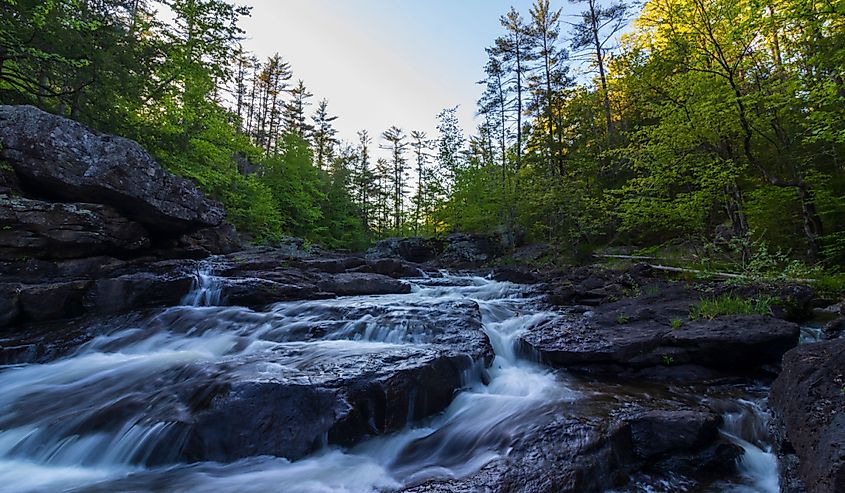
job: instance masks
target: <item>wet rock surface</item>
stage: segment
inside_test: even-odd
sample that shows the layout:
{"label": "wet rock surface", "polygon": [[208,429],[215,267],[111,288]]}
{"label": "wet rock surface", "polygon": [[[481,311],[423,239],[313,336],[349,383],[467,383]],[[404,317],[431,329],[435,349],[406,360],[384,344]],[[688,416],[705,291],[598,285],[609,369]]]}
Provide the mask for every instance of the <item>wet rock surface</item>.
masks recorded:
{"label": "wet rock surface", "polygon": [[506,251],[504,235],[492,235],[453,233],[441,239],[430,239],[414,237],[408,238],[389,238],[378,242],[367,251],[367,258],[372,260],[385,259],[399,259],[414,263],[433,263],[440,266],[459,267],[463,268],[476,267],[494,260],[502,256]]}
{"label": "wet rock surface", "polygon": [[[404,306],[380,301],[351,305],[331,300],[278,305],[273,311],[261,313],[242,308],[210,307],[174,307],[150,318],[140,314],[69,326],[59,337],[33,331],[22,337],[4,339],[1,355],[7,364],[48,363],[74,352],[117,359],[114,378],[81,380],[53,395],[53,403],[41,403],[39,394],[16,396],[11,413],[0,417],[0,426],[15,428],[23,421],[50,419],[59,404],[75,409],[64,423],[54,423],[44,430],[59,439],[66,434],[115,433],[134,415],[142,412],[149,423],[167,423],[156,443],[147,444],[147,454],[127,456],[128,461],[149,465],[202,461],[229,461],[262,455],[299,459],[327,444],[352,445],[364,438],[400,430],[408,424],[445,409],[470,377],[491,363],[494,351],[482,329],[478,304],[468,300]],[[179,337],[188,337],[182,343],[218,340],[226,344],[207,348],[217,354],[211,361],[201,354],[169,355]],[[81,395],[125,396],[108,408],[73,407]],[[168,362],[169,367],[145,367],[142,359],[132,358],[139,348],[162,348],[163,353],[144,356]],[[20,414],[14,410],[37,407],[39,411]]]}
{"label": "wet rock surface", "polygon": [[628,482],[639,472],[647,471],[657,474],[673,473],[693,478],[701,478],[729,474],[734,470],[736,460],[741,454],[740,448],[719,437],[718,429],[722,418],[709,410],[679,409],[654,411],[644,410],[628,411],[606,420],[584,415],[578,418],[564,416],[563,410],[547,409],[545,423],[516,443],[507,457],[493,461],[471,477],[445,481],[432,481],[407,488],[404,492],[424,493],[489,491],[500,493],[509,492],[552,493],[556,492],[597,493],[633,485]]}
{"label": "wet rock surface", "polygon": [[[809,492],[828,493],[845,491],[845,340],[840,340],[804,345],[790,351],[783,357],[783,369],[771,389],[769,401],[775,416],[775,427],[780,452],[786,464],[792,464]],[[786,474],[785,483],[795,483]]]}
{"label": "wet rock surface", "polygon": [[236,375],[223,391],[212,397],[209,408],[198,413],[190,426],[190,436],[183,458],[189,460],[207,460],[228,461],[259,455],[271,455],[293,459],[302,458],[327,443],[351,446],[365,437],[397,431],[409,423],[440,411],[450,403],[456,390],[462,386],[462,373],[472,367],[471,357],[435,347],[404,347],[379,344],[358,344],[352,349],[342,342],[290,344],[254,361],[236,365]]}

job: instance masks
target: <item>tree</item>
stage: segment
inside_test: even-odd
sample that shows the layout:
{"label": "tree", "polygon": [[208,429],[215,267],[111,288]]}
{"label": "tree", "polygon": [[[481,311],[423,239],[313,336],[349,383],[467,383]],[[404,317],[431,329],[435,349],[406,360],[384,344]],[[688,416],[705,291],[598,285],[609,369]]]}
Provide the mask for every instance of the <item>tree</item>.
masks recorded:
{"label": "tree", "polygon": [[580,14],[580,21],[572,24],[572,49],[586,58],[598,73],[606,123],[607,141],[612,144],[614,137],[614,130],[607,76],[607,56],[612,47],[615,36],[628,24],[628,6],[623,2],[614,3],[606,7],[602,6],[598,0],[569,0],[573,3],[586,3],[588,8]]}
{"label": "tree", "polygon": [[411,145],[415,156],[417,187],[417,191],[413,199],[414,206],[413,225],[414,235],[418,235],[420,225],[424,222],[424,218],[428,208],[429,175],[427,171],[427,166],[431,156],[429,153],[431,147],[431,143],[426,133],[419,131],[412,131],[410,136],[412,140]]}
{"label": "tree", "polygon": [[306,110],[311,103],[307,101],[314,95],[306,89],[304,82],[300,79],[295,87],[290,90],[290,100],[284,104],[284,127],[286,131],[298,135],[303,138],[307,138],[315,127],[307,123]]}
{"label": "tree", "polygon": [[382,133],[382,137],[388,144],[381,147],[390,151],[391,155],[390,168],[390,182],[392,190],[393,218],[393,227],[396,232],[400,231],[403,223],[403,219],[404,201],[406,189],[405,175],[407,170],[407,162],[405,155],[408,145],[404,131],[394,126]]}
{"label": "tree", "polygon": [[292,77],[292,72],[288,63],[284,61],[278,54],[274,54],[265,63],[258,77],[259,106],[257,112],[257,128],[253,137],[260,147],[264,148],[265,154],[270,155],[275,148],[282,132],[282,110],[283,106],[282,95],[287,89],[287,83]]}
{"label": "tree", "polygon": [[568,53],[557,46],[560,36],[560,10],[551,10],[549,0],[536,0],[530,11],[531,19],[530,32],[538,49],[539,64],[531,78],[536,92],[542,92],[542,96],[538,97],[539,103],[535,105],[537,118],[546,134],[546,157],[549,168],[556,166],[560,175],[564,175],[563,152],[563,140],[562,123],[556,111],[560,106],[558,100],[572,83],[572,79],[568,76],[568,66],[562,65],[568,58]]}
{"label": "tree", "polygon": [[446,108],[437,115],[438,124],[437,125],[438,135],[436,143],[437,149],[437,158],[440,169],[447,179],[452,180],[457,173],[464,165],[464,158],[463,151],[466,140],[460,125],[457,114],[458,106],[450,108]]}
{"label": "tree", "polygon": [[518,172],[522,164],[523,141],[523,115],[525,108],[525,80],[530,69],[530,65],[534,58],[535,40],[531,35],[529,28],[522,17],[512,6],[508,13],[500,18],[500,22],[506,32],[505,36],[496,39],[494,46],[490,50],[490,54],[500,60],[503,66],[508,67],[513,75],[512,83],[515,95],[514,110],[516,121],[516,136],[515,167]]}
{"label": "tree", "polygon": [[372,227],[371,218],[374,184],[376,177],[370,167],[370,156],[369,147],[373,142],[366,130],[362,130],[358,132],[358,146],[357,169],[353,175],[353,194],[357,200],[358,207],[361,213],[363,226],[367,231]]}
{"label": "tree", "polygon": [[337,131],[332,124],[339,117],[329,115],[327,107],[328,102],[324,99],[319,102],[314,115],[312,118],[313,126],[312,136],[314,144],[316,156],[316,164],[321,169],[325,169],[328,161],[332,156],[334,147],[338,142],[336,137]]}

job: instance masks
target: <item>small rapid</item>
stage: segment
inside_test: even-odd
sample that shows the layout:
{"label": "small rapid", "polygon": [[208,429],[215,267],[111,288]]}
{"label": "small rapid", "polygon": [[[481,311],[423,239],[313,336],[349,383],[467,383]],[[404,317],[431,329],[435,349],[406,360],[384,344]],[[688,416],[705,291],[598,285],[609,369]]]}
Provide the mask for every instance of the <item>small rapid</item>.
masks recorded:
{"label": "small rapid", "polygon": [[[285,492],[362,492],[391,490],[433,479],[461,478],[508,454],[514,442],[586,394],[565,375],[524,357],[518,349],[517,339],[525,330],[559,315],[545,309],[531,289],[478,277],[447,276],[412,280],[412,293],[277,303],[263,313],[240,307],[220,307],[221,285],[208,269],[198,273],[195,287],[181,305],[143,316],[114,319],[107,327],[64,357],[45,363],[0,367],[0,492]],[[333,371],[337,360],[358,355],[383,354],[398,351],[429,351],[446,312],[460,313],[477,310],[494,355],[489,369],[479,360],[465,369],[459,391],[443,412],[415,421],[414,397],[408,401],[408,425],[402,430],[369,439],[348,448],[328,445],[298,461],[261,455],[229,462],[181,461],[179,454],[190,439],[184,425],[214,390],[248,369],[271,378],[278,370],[293,371],[312,364]],[[747,450],[740,467],[748,479],[737,482],[735,491],[771,493],[772,464],[776,489],[776,462],[765,449],[765,438],[756,441],[743,430],[743,413],[734,420],[728,413],[724,430]]]}

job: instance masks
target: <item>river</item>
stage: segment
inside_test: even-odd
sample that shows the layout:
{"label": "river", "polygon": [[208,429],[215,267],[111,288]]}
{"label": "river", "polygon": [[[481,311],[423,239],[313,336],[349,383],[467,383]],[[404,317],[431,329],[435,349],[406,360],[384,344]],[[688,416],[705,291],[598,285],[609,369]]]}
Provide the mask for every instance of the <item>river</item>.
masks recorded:
{"label": "river", "polygon": [[[702,390],[679,386],[602,384],[547,367],[517,351],[516,337],[530,326],[559,315],[527,287],[477,277],[453,276],[413,279],[411,294],[344,298],[274,304],[267,312],[220,306],[214,275],[206,271],[182,306],[105,320],[97,329],[97,334],[58,359],[37,364],[12,365],[0,368],[0,492],[18,493],[31,492],[359,492],[396,490],[431,479],[465,477],[509,453],[515,441],[535,431],[550,406],[562,410],[605,409],[631,396],[649,394],[655,398],[700,399]],[[232,462],[187,462],[177,459],[186,439],[174,417],[189,412],[172,396],[216,377],[196,368],[229,368],[225,365],[292,348],[297,357],[329,362],[335,355],[361,354],[427,345],[425,328],[414,322],[420,310],[437,310],[444,302],[478,302],[484,330],[496,356],[486,372],[477,364],[464,373],[461,389],[446,410],[393,433],[344,448],[328,444],[297,462],[269,456],[248,457]],[[636,476],[625,491],[755,492],[778,493],[777,462],[767,447],[765,387],[751,384],[705,396],[720,403],[724,418],[722,433],[744,449],[738,474],[700,484],[681,477]],[[272,362],[295,367],[303,362],[290,358]],[[272,364],[262,370],[272,375]]]}

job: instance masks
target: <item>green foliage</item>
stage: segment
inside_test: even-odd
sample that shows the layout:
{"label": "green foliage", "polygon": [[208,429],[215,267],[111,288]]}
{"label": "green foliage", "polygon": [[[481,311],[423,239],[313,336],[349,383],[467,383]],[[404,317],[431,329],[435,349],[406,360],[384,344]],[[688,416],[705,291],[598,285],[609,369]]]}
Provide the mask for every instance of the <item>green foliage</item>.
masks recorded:
{"label": "green foliage", "polygon": [[[250,11],[227,0],[165,0],[148,2],[67,0],[0,0],[0,99],[4,103],[34,104],[46,110],[74,118],[105,132],[115,133],[137,140],[168,170],[190,179],[225,206],[229,219],[240,232],[258,242],[272,242],[285,234],[296,235],[337,248],[363,248],[369,238],[351,201],[345,173],[327,173],[316,166],[310,144],[305,138],[304,103],[300,104],[294,135],[281,129],[281,101],[251,101],[265,121],[244,121],[245,56],[238,45],[244,34],[238,23]],[[275,72],[253,82],[274,85],[251,93],[280,94],[292,74],[277,55]],[[331,163],[336,142],[324,104],[318,146],[321,164]],[[220,94],[233,89],[240,92],[239,107],[229,109],[220,99]],[[154,14],[162,3],[172,15],[166,23]],[[311,95],[302,87],[303,98]]]}
{"label": "green foliage", "polygon": [[723,295],[715,298],[703,299],[696,304],[690,307],[690,320],[705,319],[713,319],[720,316],[733,315],[767,315],[771,314],[771,307],[779,301],[770,297],[763,297],[755,299],[746,299],[731,295]]}
{"label": "green foliage", "polygon": [[[749,0],[653,0],[645,3],[616,53],[604,60],[592,59],[594,68],[606,62],[596,79],[579,87],[567,86],[565,71],[556,78],[551,95],[543,73],[558,37],[543,35],[559,27],[554,15],[532,15],[543,10],[543,2],[535,2],[531,17],[546,19],[534,29],[537,44],[526,43],[526,58],[541,73],[532,80],[532,102],[524,112],[513,106],[521,88],[511,83],[521,72],[510,58],[499,56],[514,40],[509,29],[490,51],[485,94],[479,102],[479,114],[485,119],[470,147],[470,162],[478,165],[459,174],[442,218],[452,227],[473,231],[490,231],[501,225],[526,231],[530,239],[555,243],[573,260],[596,245],[609,244],[644,247],[664,244],[711,245],[681,266],[714,270],[735,267],[748,278],[786,279],[814,273],[818,263],[829,268],[845,263],[845,174],[842,169],[845,141],[845,84],[838,74],[845,59],[845,25],[838,6],[823,2],[756,2]],[[577,28],[570,33],[576,52],[591,43]],[[523,115],[531,118],[522,129],[513,126]]]}
{"label": "green foliage", "polygon": [[626,324],[630,322],[630,317],[626,314],[619,314],[616,319],[617,324],[622,325]]}
{"label": "green foliage", "polygon": [[811,284],[820,296],[830,299],[839,299],[845,297],[845,273],[837,273],[825,272],[820,274],[812,280]]}
{"label": "green foliage", "polygon": [[680,319],[672,319],[670,323],[671,327],[673,330],[677,330],[681,329],[683,325],[683,321]]}
{"label": "green foliage", "polygon": [[673,357],[670,355],[664,355],[661,357],[661,361],[664,366],[670,366],[674,365],[675,361]]}

